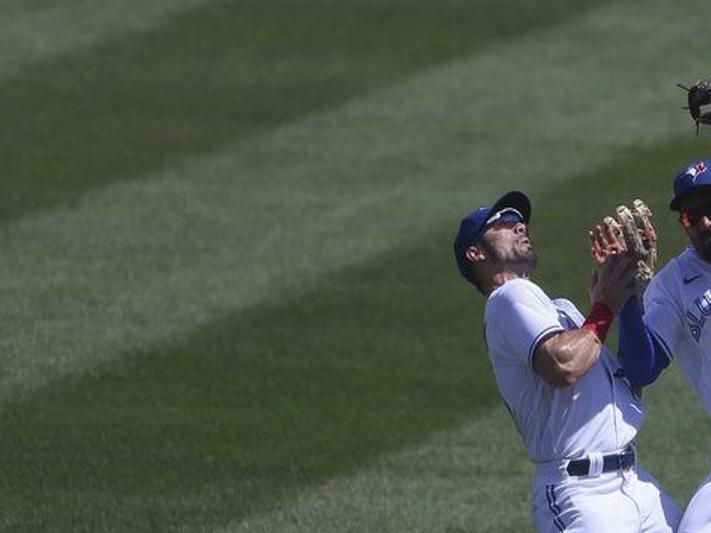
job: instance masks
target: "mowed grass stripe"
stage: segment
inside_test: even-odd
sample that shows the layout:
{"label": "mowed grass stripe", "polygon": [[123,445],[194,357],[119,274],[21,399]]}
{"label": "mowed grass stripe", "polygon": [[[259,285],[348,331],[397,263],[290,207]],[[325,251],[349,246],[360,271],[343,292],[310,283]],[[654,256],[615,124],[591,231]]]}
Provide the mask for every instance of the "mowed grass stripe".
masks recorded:
{"label": "mowed grass stripe", "polygon": [[[339,476],[316,488],[306,487],[290,504],[275,503],[272,512],[259,513],[219,530],[225,532],[361,531],[365,530],[423,532],[474,531],[478,532],[531,531],[529,486],[534,472],[524,453],[510,417],[494,393],[497,408],[464,415],[462,428],[437,435],[395,454],[378,456],[352,474]],[[572,298],[583,311],[588,308],[587,290],[590,268],[585,232],[601,213],[612,211],[619,202],[641,196],[651,205],[660,239],[660,266],[688,244],[674,214],[667,209],[671,193],[671,177],[684,162],[699,156],[706,143],[687,136],[646,148],[632,148],[606,166],[557,185],[540,188],[534,197],[534,214],[531,230],[540,258],[536,279],[551,295]],[[672,366],[658,383],[644,392],[650,415],[637,441],[642,465],[659,479],[680,505],[684,506],[710,468],[706,451],[711,437],[706,416],[677,365]],[[483,298],[473,295],[463,308],[458,301],[463,285],[450,294],[446,279],[439,297],[452,301],[451,312],[441,317],[441,325],[432,327],[431,321],[422,320],[422,337],[433,335],[447,343],[453,342],[448,327],[459,320],[462,312],[472,324],[464,340],[468,344],[464,349],[477,364],[487,360],[480,331]],[[488,394],[494,378],[481,368],[472,374],[469,395]],[[450,351],[451,362],[458,366],[459,353]],[[410,414],[417,418],[416,405]],[[397,424],[388,431],[397,432]]]}
{"label": "mowed grass stripe", "polygon": [[[243,141],[130,183],[121,183],[84,197],[77,207],[59,209],[0,227],[0,244],[4,252],[0,275],[3,280],[0,402],[64,374],[82,372],[143,347],[185,336],[206,324],[267,301],[290,299],[317,283],[323,274],[344,268],[428,235],[432,227],[449,226],[479,198],[489,197],[516,182],[532,189],[607,161],[634,139],[645,144],[687,130],[688,124],[681,111],[665,102],[678,97],[677,88],[644,83],[627,72],[642,59],[656,60],[657,69],[676,80],[696,63],[694,23],[663,2],[653,14],[660,26],[656,41],[649,38],[652,20],[644,20],[624,35],[624,40],[641,44],[610,63],[605,58],[618,50],[622,34],[613,22],[631,16],[638,4],[632,2],[596,12],[570,26],[535,35],[492,49],[490,54],[463,59],[429,71],[402,84],[350,102],[339,108],[311,115],[247,142]],[[606,105],[593,108],[578,105],[561,111],[554,103],[599,98],[604,93]],[[502,100],[500,87],[531,85],[519,100]],[[665,45],[672,38],[685,46],[669,51]],[[619,80],[619,91],[608,92],[609,79]],[[525,69],[539,60],[534,74]]]}
{"label": "mowed grass stripe", "polygon": [[[350,532],[377,531],[427,533],[499,533],[503,531],[534,532],[531,516],[530,487],[534,470],[524,453],[509,414],[502,405],[456,429],[443,432],[398,453],[380,456],[356,472],[337,476],[317,487],[308,487],[288,502],[275,504],[270,512],[257,514],[214,531],[222,533],[245,533]],[[663,385],[657,385],[648,396],[649,418],[638,441],[641,465],[652,473],[683,507],[711,467],[706,452],[711,435],[706,415],[699,406],[678,366],[674,365],[663,377]],[[485,357],[480,353],[471,353],[475,357]],[[670,456],[684,458],[670,461]]]}
{"label": "mowed grass stripe", "polygon": [[221,533],[281,533],[322,532],[357,533],[369,531],[432,533],[459,533],[516,531],[521,533],[534,531],[530,523],[529,489],[532,466],[524,456],[509,415],[502,405],[460,427],[433,435],[425,442],[399,452],[378,457],[368,465],[349,475],[340,475],[315,488],[305,490],[291,501],[278,505],[269,513],[256,514],[239,523],[234,523],[215,530]]}
{"label": "mowed grass stripe", "polygon": [[[136,0],[89,2],[82,0],[64,0],[60,3],[49,3],[41,0],[20,2],[11,0],[0,2],[0,80],[5,80],[39,64],[45,64],[70,53],[82,53],[81,49],[99,43],[117,35],[149,30],[177,12],[205,3],[209,0],[168,0],[147,2]],[[34,105],[41,105],[41,100],[37,100]]]}
{"label": "mowed grass stripe", "polygon": [[[79,50],[5,81],[0,92],[4,135],[0,139],[0,158],[3,162],[3,178],[0,182],[0,223],[39,209],[75,202],[82,193],[120,180],[144,178],[152,170],[166,166],[188,154],[200,153],[277,126],[401,80],[433,65],[479,51],[494,42],[577,16],[581,8],[560,0],[544,3],[519,0],[465,2],[459,1],[387,2],[284,0],[267,2],[249,0],[237,2],[197,2],[189,9],[182,9],[149,31],[120,35],[87,50]],[[105,27],[122,7],[116,4],[103,9],[93,8],[86,22],[94,32],[92,18],[99,18]],[[91,39],[72,26],[66,31]],[[87,7],[75,6],[79,19]],[[61,32],[61,19],[53,28]]]}
{"label": "mowed grass stripe", "polygon": [[[0,449],[5,458],[0,478],[6,481],[0,496],[13,508],[0,518],[7,524],[22,524],[25,529],[86,527],[94,522],[99,529],[123,522],[166,530],[181,525],[189,529],[220,525],[244,517],[282,493],[326,480],[335,472],[355,469],[373,457],[459,421],[462,413],[485,408],[494,398],[491,382],[470,395],[471,374],[486,373],[485,361],[472,359],[465,349],[470,319],[463,313],[448,326],[448,338],[422,341],[423,321],[435,323],[450,313],[450,301],[439,300],[446,285],[462,307],[467,305],[440,241],[429,238],[428,244],[385,257],[356,270],[323,279],[320,291],[287,305],[248,314],[240,313],[212,325],[181,343],[132,354],[113,369],[63,380],[36,393],[26,402],[8,404],[0,421],[4,428]],[[417,255],[419,268],[401,268]],[[33,502],[41,496],[46,510],[38,510]]]}
{"label": "mowed grass stripe", "polygon": [[[0,418],[0,450],[3,456],[0,495],[8,506],[1,519],[8,526],[33,530],[216,529],[271,531],[326,530],[335,522],[346,531],[362,531],[361,524],[393,531],[496,531],[502,523],[522,532],[528,528],[526,495],[531,478],[522,450],[499,403],[480,335],[482,302],[456,275],[450,256],[451,227],[446,227],[409,246],[378,256],[361,267],[322,277],[314,291],[294,301],[233,315],[184,340],[127,355],[121,364],[79,377],[69,377],[43,388],[25,400],[9,403]],[[641,193],[655,210],[665,259],[684,243],[675,221],[662,207],[668,202],[670,169],[695,155],[703,145],[688,135],[649,147],[630,150],[607,166],[565,182],[538,188],[534,195],[533,235],[542,261],[538,280],[553,295],[566,294],[585,308],[585,294],[590,268],[584,233],[598,214],[621,200]],[[673,494],[685,499],[699,479],[703,452],[698,425],[704,417],[695,399],[676,377],[656,387],[653,396],[668,415],[652,421],[656,436],[640,439],[646,466],[654,472],[662,462]],[[414,494],[425,499],[417,515],[430,517],[418,526],[407,514]],[[458,425],[465,429],[431,440],[427,437]],[[516,485],[509,499],[500,494],[510,483]],[[669,442],[674,442],[674,469],[670,465]],[[671,416],[671,404],[686,416]],[[449,499],[447,490],[465,491]]]}
{"label": "mowed grass stripe", "polygon": [[[509,416],[496,395],[485,403],[498,405],[488,414],[480,409],[470,414],[462,413],[466,422],[460,430],[449,432],[395,454],[378,456],[351,475],[342,475],[316,488],[307,487],[291,504],[276,503],[272,512],[255,515],[218,531],[265,531],[283,533],[298,531],[358,531],[367,530],[427,532],[436,531],[531,531],[529,491],[532,472]],[[559,185],[540,188],[534,197],[533,235],[541,261],[536,278],[552,295],[572,298],[584,312],[587,307],[587,287],[590,269],[585,233],[600,213],[612,211],[619,201],[641,196],[652,206],[660,239],[662,265],[686,245],[685,237],[667,206],[671,193],[671,177],[685,161],[697,157],[704,144],[688,136],[646,148],[632,148],[609,164]],[[710,434],[705,414],[676,366],[645,394],[650,410],[649,419],[638,440],[643,466],[656,475],[680,504],[684,506],[709,467],[706,452]],[[477,364],[488,364],[480,332],[483,298],[473,295],[463,308],[457,301],[464,287],[450,294],[446,279],[439,297],[452,302],[451,311],[441,317],[441,325],[432,327],[429,315],[422,322],[424,339],[433,334],[443,342],[452,343],[450,325],[458,323],[463,312],[471,323],[465,338],[466,351]],[[467,397],[490,393],[493,377],[480,367],[472,375]],[[450,360],[459,371],[458,353],[448,348]],[[391,424],[389,434],[398,432],[399,424]],[[417,419],[418,407],[414,404],[410,415]],[[430,271],[439,284],[442,280],[436,271]],[[393,331],[397,319],[391,316]]]}

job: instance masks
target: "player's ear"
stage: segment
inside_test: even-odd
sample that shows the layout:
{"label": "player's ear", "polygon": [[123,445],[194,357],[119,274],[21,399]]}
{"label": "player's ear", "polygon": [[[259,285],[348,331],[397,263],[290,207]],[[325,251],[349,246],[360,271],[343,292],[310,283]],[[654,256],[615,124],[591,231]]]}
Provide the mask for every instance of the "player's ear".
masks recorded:
{"label": "player's ear", "polygon": [[465,254],[468,260],[474,263],[485,261],[488,258],[482,248],[475,246],[471,246],[465,250]]}
{"label": "player's ear", "polygon": [[693,223],[691,219],[691,217],[688,212],[684,211],[681,211],[680,216],[680,222],[682,226],[686,229],[690,229],[693,225]]}

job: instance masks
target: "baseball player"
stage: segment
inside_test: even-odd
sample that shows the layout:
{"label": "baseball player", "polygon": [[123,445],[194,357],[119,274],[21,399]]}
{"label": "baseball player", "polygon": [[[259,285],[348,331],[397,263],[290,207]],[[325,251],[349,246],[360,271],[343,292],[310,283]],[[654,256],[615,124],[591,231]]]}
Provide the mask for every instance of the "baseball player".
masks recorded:
{"label": "baseball player", "polygon": [[614,316],[632,294],[635,269],[633,262],[623,254],[610,254],[594,277],[590,292],[593,306],[586,319],[569,300],[551,299],[530,278],[536,266],[536,255],[528,233],[531,208],[528,198],[521,192],[511,191],[491,205],[479,208],[463,218],[454,242],[454,253],[461,274],[487,298],[485,313],[485,341],[500,393],[513,418],[528,455],[536,467],[533,485],[533,519],[539,532],[647,533],[676,531],[682,512],[647,472],[637,465],[634,438],[644,419],[645,408],[641,398],[634,393],[614,355],[604,346],[605,336]]}
{"label": "baseball player", "polygon": [[[654,381],[674,357],[678,358],[690,383],[697,393],[706,411],[711,415],[711,324],[707,324],[711,315],[711,160],[693,162],[674,178],[674,196],[670,204],[671,209],[678,212],[681,225],[689,237],[691,245],[667,264],[652,280],[644,295],[644,317],[637,299],[631,299],[624,307],[620,322],[620,340],[621,360],[629,379],[637,386],[644,386]],[[679,529],[680,533],[711,533],[711,474],[701,485],[688,505]],[[640,334],[637,329],[640,323],[647,328]]]}

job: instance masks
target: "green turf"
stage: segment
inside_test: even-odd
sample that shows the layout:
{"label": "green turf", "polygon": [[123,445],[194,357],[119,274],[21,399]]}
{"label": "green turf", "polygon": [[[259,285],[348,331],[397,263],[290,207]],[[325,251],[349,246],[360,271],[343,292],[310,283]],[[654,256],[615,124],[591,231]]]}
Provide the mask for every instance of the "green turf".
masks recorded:
{"label": "green turf", "polygon": [[116,36],[133,32],[149,31],[168,17],[183,10],[210,2],[212,0],[156,0],[149,2],[138,0],[125,0],[121,2],[92,2],[84,0],[64,0],[60,3],[37,0],[1,0],[0,5],[0,80],[5,81],[21,73],[30,67],[42,64],[47,65],[61,57],[74,53],[81,53],[81,50]]}
{"label": "green turf", "polygon": [[[468,350],[471,316],[463,311],[452,317],[452,308],[470,309],[441,240],[433,238],[423,245],[374,261],[364,268],[325,278],[318,292],[284,306],[257,313],[239,315],[211,327],[182,344],[134,355],[119,369],[64,381],[41,392],[25,406],[13,406],[1,423],[7,426],[0,447],[8,460],[4,479],[25,480],[7,487],[7,498],[45,487],[48,499],[61,508],[65,524],[89,524],[96,519],[91,502],[112,508],[115,515],[145,524],[155,520],[166,525],[215,523],[248,515],[267,494],[270,501],[284,488],[322,481],[336,472],[353,469],[372,458],[460,421],[464,413],[478,412],[497,401],[491,379],[472,390],[472,374],[489,374],[485,358],[472,358]],[[203,510],[182,502],[201,500],[204,492],[230,495]],[[18,501],[16,511],[39,520],[33,526],[57,524],[56,519],[22,507]],[[418,269],[401,268],[414,253],[420,257]],[[443,317],[449,316],[443,338],[427,332],[440,327]]]}
{"label": "green turf", "polygon": [[[689,121],[677,106],[680,90],[666,82],[686,76],[695,66],[701,20],[688,18],[669,3],[660,2],[647,16],[621,34],[616,26],[636,13],[636,3],[607,6],[553,28],[530,32],[510,41],[494,43],[480,53],[430,68],[401,83],[285,124],[257,136],[178,161],[158,171],[82,195],[78,204],[26,215],[24,219],[0,226],[0,278],[6,280],[0,348],[0,402],[71,372],[81,372],[145,345],[177,339],[229,314],[306,290],[324,273],[341,269],[426,235],[478,201],[521,180],[531,190],[601,164],[635,144],[645,145],[689,130]],[[643,83],[630,74],[644,61],[655,61],[657,80]],[[501,98],[501,87],[527,88],[510,92],[512,98]],[[637,43],[620,52],[622,41]],[[666,45],[671,39],[679,45],[671,50]],[[656,23],[655,39],[648,38]],[[603,61],[615,53],[615,62]]]}
{"label": "green turf", "polygon": [[[416,245],[370,260],[365,266],[325,277],[315,291],[293,301],[251,313],[241,313],[209,327],[185,341],[130,355],[121,363],[81,377],[70,377],[44,388],[25,401],[10,403],[1,419],[0,450],[3,454],[1,497],[10,504],[2,523],[34,530],[115,530],[126,524],[141,528],[214,527],[261,513],[307,488],[356,470],[406,446],[412,446],[436,432],[485,416],[499,403],[479,332],[482,299],[474,296],[458,278],[450,257],[450,230],[433,233]],[[630,150],[603,169],[536,193],[532,231],[541,259],[538,279],[553,294],[568,294],[585,310],[585,287],[589,266],[583,232],[597,215],[641,190],[655,209],[664,258],[683,243],[674,221],[663,208],[669,197],[668,187],[647,187],[651,176],[661,176],[699,151],[698,143],[686,137],[649,148]],[[681,465],[671,482],[685,498],[696,481],[694,465]],[[698,448],[693,438],[676,442],[680,454]],[[647,442],[651,456],[660,455],[653,442]],[[657,433],[664,435],[665,421],[659,421]],[[682,390],[680,396],[687,403],[690,395]]]}
{"label": "green turf", "polygon": [[[641,15],[637,1],[593,11],[576,25],[579,7],[561,2],[291,2],[206,4],[144,33],[119,35],[53,63],[35,65],[1,86],[7,133],[0,142],[4,171],[0,189],[2,299],[0,461],[1,526],[10,531],[409,531],[530,531],[528,492],[531,470],[497,393],[480,339],[482,300],[468,294],[450,259],[450,240],[462,208],[514,185],[530,191],[536,206],[533,231],[542,261],[538,278],[551,294],[571,296],[584,307],[589,264],[583,232],[594,218],[639,192],[655,208],[665,260],[685,242],[665,210],[672,171],[707,147],[708,137],[678,136],[687,126],[673,83],[688,73],[708,49],[694,21],[661,1]],[[675,369],[650,391],[651,417],[640,438],[643,461],[683,503],[706,470],[707,420]]]}
{"label": "green turf", "polygon": [[578,15],[581,9],[566,2],[527,2],[519,0],[467,2],[452,0],[445,2],[277,1],[253,1],[219,2],[198,7],[172,17],[152,31],[118,37],[49,64],[36,67],[4,83],[0,96],[4,134],[0,140],[0,158],[3,162],[3,178],[0,182],[0,221],[12,220],[32,210],[75,201],[83,191],[124,179],[135,179],[186,155],[206,151],[397,81],[435,64],[481,50],[486,46]]}

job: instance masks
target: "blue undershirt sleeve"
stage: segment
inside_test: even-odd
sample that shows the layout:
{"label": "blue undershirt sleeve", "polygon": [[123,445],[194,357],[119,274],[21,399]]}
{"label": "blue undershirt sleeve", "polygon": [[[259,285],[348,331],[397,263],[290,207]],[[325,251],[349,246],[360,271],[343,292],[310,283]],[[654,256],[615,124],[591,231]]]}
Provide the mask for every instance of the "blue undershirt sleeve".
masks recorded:
{"label": "blue undershirt sleeve", "polygon": [[618,356],[627,377],[634,386],[641,387],[648,385],[654,382],[665,368],[670,364],[671,360],[663,346],[648,329],[644,323],[642,306],[639,298],[631,297],[626,303],[620,313],[619,334],[619,347]]}

